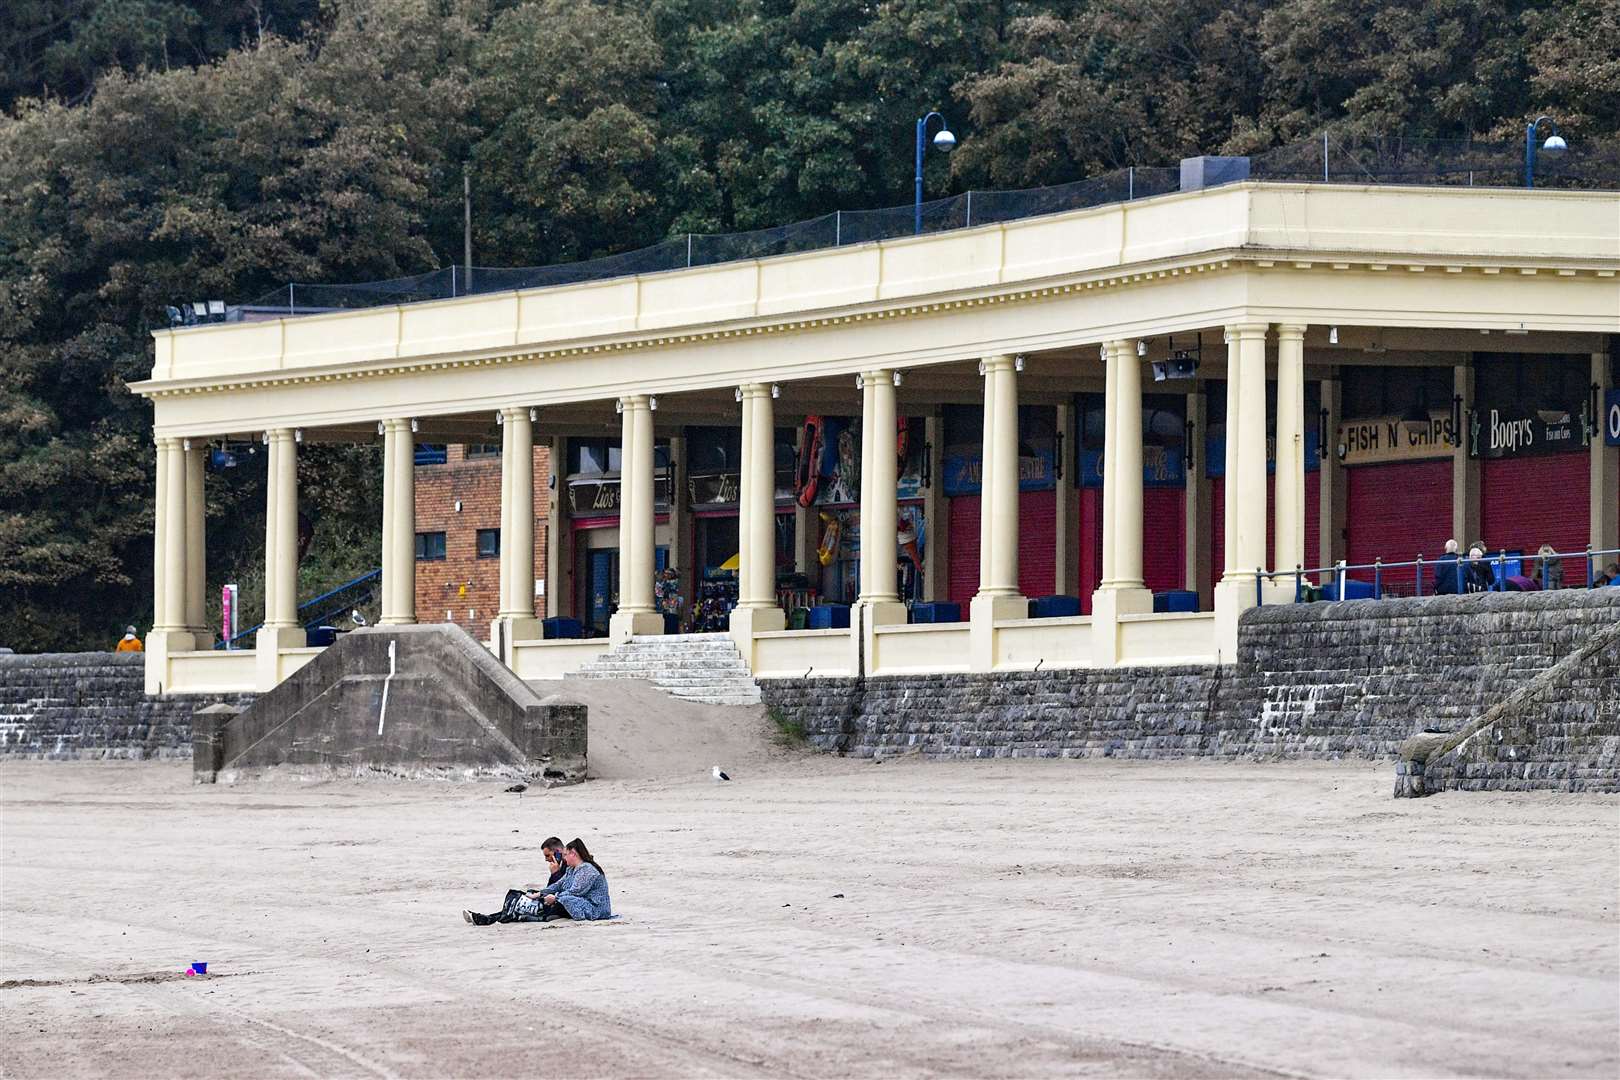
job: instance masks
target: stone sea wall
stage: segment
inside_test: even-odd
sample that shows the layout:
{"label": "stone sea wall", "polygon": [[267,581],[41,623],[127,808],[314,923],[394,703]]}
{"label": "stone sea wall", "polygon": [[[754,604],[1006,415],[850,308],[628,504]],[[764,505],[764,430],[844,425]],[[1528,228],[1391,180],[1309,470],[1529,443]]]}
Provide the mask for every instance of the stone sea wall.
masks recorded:
{"label": "stone sea wall", "polygon": [[[1238,663],[1224,667],[1150,667],[1102,670],[1056,669],[1033,673],[928,675],[859,679],[770,680],[762,683],[766,701],[782,718],[799,723],[818,747],[863,756],[909,752],[946,757],[1216,756],[1392,759],[1405,739],[1423,729],[1456,730],[1620,622],[1620,589],[1316,604],[1254,609],[1241,621]],[[1545,709],[1562,716],[1500,751],[1534,786],[1589,789],[1618,775],[1613,748],[1620,745],[1614,702],[1620,699],[1620,674],[1611,663],[1585,666],[1577,693],[1547,689]],[[1480,786],[1506,767],[1464,766],[1455,786]]]}
{"label": "stone sea wall", "polygon": [[[61,759],[135,759],[166,758],[189,759],[191,752],[191,717],[194,710],[222,700],[216,697],[146,697],[141,654],[102,653],[0,655],[0,756]],[[246,705],[252,694],[222,699]]]}

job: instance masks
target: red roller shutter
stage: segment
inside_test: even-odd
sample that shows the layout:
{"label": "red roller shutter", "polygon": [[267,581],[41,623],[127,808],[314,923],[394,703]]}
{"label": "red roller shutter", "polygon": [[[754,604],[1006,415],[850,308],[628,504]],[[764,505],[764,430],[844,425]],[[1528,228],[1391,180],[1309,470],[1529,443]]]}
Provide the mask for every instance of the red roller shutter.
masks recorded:
{"label": "red roller shutter", "polygon": [[[1452,529],[1452,465],[1449,459],[1438,460],[1361,466],[1346,469],[1347,491],[1347,560],[1351,563],[1372,563],[1376,559],[1393,562],[1413,560],[1420,553],[1429,561],[1441,554]],[[1385,590],[1411,596],[1415,591],[1413,568],[1384,571],[1382,578]],[[1370,570],[1352,575],[1370,581],[1374,573]],[[1432,575],[1426,570],[1425,593],[1432,589]]]}
{"label": "red roller shutter", "polygon": [[1018,577],[1020,593],[1028,597],[1050,596],[1055,592],[1056,496],[1055,489],[1020,492],[1018,530]]}
{"label": "red roller shutter", "polygon": [[1078,524],[1078,579],[1082,611],[1089,614],[1092,594],[1101,583],[1102,520],[1102,490],[1098,488],[1082,488],[1076,493],[1079,505]]}
{"label": "red roller shutter", "polygon": [[1303,559],[1306,567],[1320,566],[1322,562],[1320,547],[1320,470],[1307,472],[1305,478],[1304,537]]}
{"label": "red roller shutter", "polygon": [[1214,477],[1209,480],[1211,487],[1211,517],[1210,530],[1212,539],[1211,544],[1211,586],[1221,580],[1224,570],[1224,477]]}
{"label": "red roller shutter", "polygon": [[[948,600],[966,605],[978,591],[980,551],[980,495],[960,495],[949,498]],[[963,618],[968,614],[964,605]]]}
{"label": "red roller shutter", "polygon": [[[1545,542],[1560,551],[1583,551],[1589,541],[1589,508],[1590,454],[1576,452],[1483,460],[1481,476],[1483,537],[1458,538],[1465,543],[1482,538],[1491,551],[1518,550],[1531,555]],[[1570,560],[1565,567],[1566,582],[1584,581],[1585,560]]]}
{"label": "red roller shutter", "polygon": [[[1055,491],[1049,490],[1021,492],[1019,502],[1018,533],[1019,559],[1019,588],[1027,597],[1052,595],[1055,579]],[[967,604],[978,590],[981,496],[969,495],[950,498],[948,592],[949,601]]]}
{"label": "red roller shutter", "polygon": [[1146,587],[1155,592],[1182,589],[1185,581],[1185,517],[1186,495],[1184,488],[1152,487],[1144,489],[1143,538],[1143,570]]}

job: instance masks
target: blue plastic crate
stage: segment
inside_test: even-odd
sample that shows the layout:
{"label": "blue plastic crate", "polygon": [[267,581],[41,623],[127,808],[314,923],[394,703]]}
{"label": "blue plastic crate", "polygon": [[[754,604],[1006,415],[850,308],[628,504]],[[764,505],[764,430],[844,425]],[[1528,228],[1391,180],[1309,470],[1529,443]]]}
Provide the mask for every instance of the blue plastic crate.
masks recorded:
{"label": "blue plastic crate", "polygon": [[1195,613],[1200,610],[1198,592],[1190,590],[1171,590],[1154,594],[1153,609],[1155,613]]}
{"label": "blue plastic crate", "polygon": [[1322,587],[1322,598],[1327,601],[1378,599],[1378,592],[1373,583],[1347,578],[1344,583],[1344,594],[1341,599],[1337,580],[1331,581]]}
{"label": "blue plastic crate", "polygon": [[850,624],[850,609],[848,605],[819,605],[809,608],[809,629],[823,629],[848,628]]}
{"label": "blue plastic crate", "polygon": [[962,621],[961,607],[960,603],[944,602],[915,603],[911,610],[911,623],[953,623]]}
{"label": "blue plastic crate", "polygon": [[577,619],[570,617],[551,617],[541,621],[543,639],[578,639],[583,637],[582,623]]}
{"label": "blue plastic crate", "polygon": [[1053,595],[1030,599],[1030,618],[1046,618],[1079,616],[1081,612],[1081,603],[1078,597],[1062,595]]}

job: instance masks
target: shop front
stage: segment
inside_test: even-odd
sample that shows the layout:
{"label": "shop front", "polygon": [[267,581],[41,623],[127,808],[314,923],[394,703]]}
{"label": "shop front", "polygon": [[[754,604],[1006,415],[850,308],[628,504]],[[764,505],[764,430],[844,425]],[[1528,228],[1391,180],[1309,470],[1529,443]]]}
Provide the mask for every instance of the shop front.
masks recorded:
{"label": "shop front", "polygon": [[[1058,462],[1055,406],[1021,405],[1018,411],[1018,583],[1022,596],[1047,597],[1054,591],[1057,530],[1056,495]],[[965,605],[979,589],[981,519],[983,408],[972,406],[947,406],[944,411],[945,442],[943,492],[948,501],[948,588],[945,595],[951,602]]]}
{"label": "shop front", "polygon": [[[1560,552],[1583,552],[1590,540],[1590,444],[1598,426],[1592,404],[1590,359],[1586,356],[1479,355],[1475,362],[1476,399],[1468,417],[1469,454],[1480,463],[1480,516],[1482,536],[1468,539],[1482,541],[1490,553],[1506,552],[1510,560],[1535,553],[1545,544]],[[1564,576],[1572,581],[1585,575],[1584,558],[1563,563]],[[1539,580],[1539,568],[1526,573]]]}
{"label": "shop front", "polygon": [[[1143,574],[1145,586],[1154,593],[1186,588],[1186,492],[1187,444],[1186,394],[1148,394],[1143,396],[1142,422],[1143,444]],[[1076,459],[1080,524],[1078,540],[1080,595],[1088,612],[1091,595],[1102,579],[1102,522],[1105,428],[1104,395],[1082,394],[1077,397]]]}
{"label": "shop front", "polygon": [[[611,616],[618,608],[620,542],[621,464],[619,439],[572,438],[568,442],[568,471],[565,478],[575,589],[573,610],[585,637],[607,636]],[[669,447],[661,440],[655,444],[655,566],[661,578],[668,564],[669,540],[668,503],[670,488]],[[660,592],[660,607],[665,603]]]}

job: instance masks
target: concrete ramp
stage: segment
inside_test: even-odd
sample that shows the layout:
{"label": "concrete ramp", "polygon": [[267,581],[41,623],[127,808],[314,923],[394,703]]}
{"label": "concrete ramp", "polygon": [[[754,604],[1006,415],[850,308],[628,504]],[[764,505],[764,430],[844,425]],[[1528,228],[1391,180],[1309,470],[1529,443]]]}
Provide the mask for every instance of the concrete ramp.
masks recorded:
{"label": "concrete ramp", "polygon": [[193,723],[194,780],[229,782],[270,769],[317,776],[347,776],[376,772],[408,777],[506,776],[533,781],[574,782],[585,778],[587,741],[585,706],[554,698],[545,701],[459,626],[439,625],[369,627],[343,635],[310,663],[239,714],[225,706],[198,712]]}

